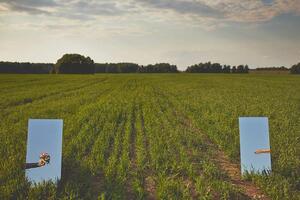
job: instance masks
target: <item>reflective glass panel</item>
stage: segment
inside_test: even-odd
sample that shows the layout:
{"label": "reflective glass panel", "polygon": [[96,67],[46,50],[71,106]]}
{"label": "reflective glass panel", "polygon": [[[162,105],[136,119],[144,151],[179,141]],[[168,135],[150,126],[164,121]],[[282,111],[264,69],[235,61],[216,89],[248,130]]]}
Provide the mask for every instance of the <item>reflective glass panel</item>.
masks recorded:
{"label": "reflective glass panel", "polygon": [[26,170],[26,177],[31,181],[35,183],[39,183],[43,181],[51,181],[55,182],[61,178],[62,145],[63,120],[46,119],[30,119],[28,125],[27,151],[25,168]]}
{"label": "reflective glass panel", "polygon": [[271,160],[269,138],[269,133],[268,118],[264,117],[240,117],[239,120],[240,142],[241,171],[243,175],[247,170],[249,172],[260,173],[264,171],[264,170],[269,171],[271,170]]}

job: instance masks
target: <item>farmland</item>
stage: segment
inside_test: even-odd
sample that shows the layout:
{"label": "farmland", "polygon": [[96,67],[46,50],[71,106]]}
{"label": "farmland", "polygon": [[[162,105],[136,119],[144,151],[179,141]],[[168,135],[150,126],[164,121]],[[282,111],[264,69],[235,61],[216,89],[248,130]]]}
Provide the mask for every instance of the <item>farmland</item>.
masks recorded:
{"label": "farmland", "polygon": [[[174,199],[247,199],[256,196],[252,193],[262,193],[272,199],[300,199],[300,77],[291,75],[272,75],[250,74],[237,75],[191,74],[141,74],[129,75],[107,74],[105,75],[0,75],[0,82],[0,199]],[[25,162],[28,118],[52,118],[64,120],[62,179],[56,188],[50,182],[34,188],[25,180],[23,166]],[[222,159],[233,165],[239,164],[239,145],[238,116],[265,116],[269,118],[273,172],[268,176],[248,175],[244,180],[234,181]],[[254,187],[259,191],[245,192],[247,186]]]}

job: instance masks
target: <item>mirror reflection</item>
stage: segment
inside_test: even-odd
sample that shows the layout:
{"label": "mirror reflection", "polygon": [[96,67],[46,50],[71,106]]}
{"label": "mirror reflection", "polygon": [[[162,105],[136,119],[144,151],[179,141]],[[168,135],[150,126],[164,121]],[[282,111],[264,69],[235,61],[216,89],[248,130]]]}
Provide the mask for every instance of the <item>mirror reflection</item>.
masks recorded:
{"label": "mirror reflection", "polygon": [[63,120],[43,119],[30,119],[28,125],[27,151],[26,160],[25,166],[26,176],[28,180],[34,183],[40,183],[44,181],[51,181],[55,182],[61,178],[61,171],[62,149],[62,140],[63,124]]}
{"label": "mirror reflection", "polygon": [[264,117],[240,117],[239,120],[240,142],[241,173],[244,174],[247,172],[257,173],[268,172],[271,170],[271,153],[269,141],[269,133],[268,118]]}

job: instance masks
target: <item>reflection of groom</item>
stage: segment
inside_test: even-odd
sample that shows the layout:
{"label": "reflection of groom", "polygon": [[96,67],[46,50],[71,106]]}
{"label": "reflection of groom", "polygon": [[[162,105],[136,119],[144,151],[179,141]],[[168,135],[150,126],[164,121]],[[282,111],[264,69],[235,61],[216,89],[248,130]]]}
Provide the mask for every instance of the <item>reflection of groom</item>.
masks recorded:
{"label": "reflection of groom", "polygon": [[253,153],[258,154],[267,153],[271,153],[271,150],[269,149],[258,149]]}
{"label": "reflection of groom", "polygon": [[50,161],[50,155],[47,153],[42,153],[40,156],[40,158],[38,162],[36,163],[26,163],[25,165],[25,169],[28,169],[41,167],[45,166],[46,162],[48,164]]}

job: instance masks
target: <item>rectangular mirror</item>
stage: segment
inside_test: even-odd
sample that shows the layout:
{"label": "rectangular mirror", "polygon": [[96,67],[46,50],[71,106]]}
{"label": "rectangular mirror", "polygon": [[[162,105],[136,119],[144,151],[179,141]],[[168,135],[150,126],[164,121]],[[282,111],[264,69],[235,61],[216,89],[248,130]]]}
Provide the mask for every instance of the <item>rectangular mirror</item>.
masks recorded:
{"label": "rectangular mirror", "polygon": [[25,173],[28,180],[34,183],[40,183],[44,181],[51,181],[55,182],[61,178],[62,145],[63,121],[64,120],[45,119],[29,119],[28,127],[27,150],[25,169]]}
{"label": "rectangular mirror", "polygon": [[241,169],[241,173],[249,172],[260,173],[264,171],[271,171],[271,159],[269,139],[269,133],[268,118],[264,117],[240,117],[239,120],[240,142],[240,147]]}

